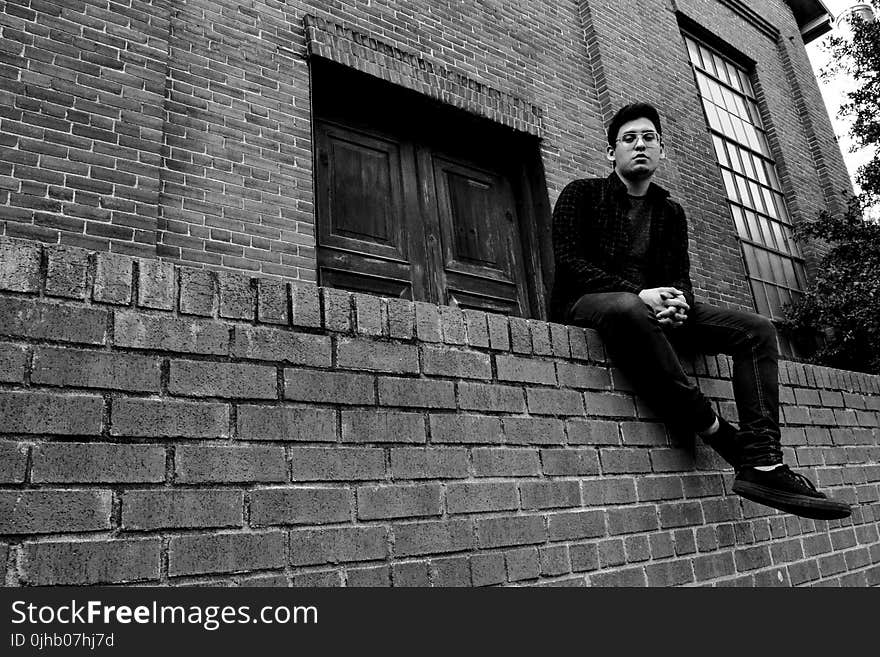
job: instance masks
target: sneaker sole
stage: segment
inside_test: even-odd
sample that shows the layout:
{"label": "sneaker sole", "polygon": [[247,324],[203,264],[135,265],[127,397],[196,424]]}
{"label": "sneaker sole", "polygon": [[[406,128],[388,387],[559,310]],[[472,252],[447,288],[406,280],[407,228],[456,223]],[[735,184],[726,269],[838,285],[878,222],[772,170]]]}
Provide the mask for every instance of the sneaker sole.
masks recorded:
{"label": "sneaker sole", "polygon": [[732,490],[739,495],[754,502],[784,511],[799,516],[814,519],[828,520],[845,518],[851,516],[852,510],[849,504],[832,500],[782,492],[777,489],[770,488],[749,482],[735,481]]}

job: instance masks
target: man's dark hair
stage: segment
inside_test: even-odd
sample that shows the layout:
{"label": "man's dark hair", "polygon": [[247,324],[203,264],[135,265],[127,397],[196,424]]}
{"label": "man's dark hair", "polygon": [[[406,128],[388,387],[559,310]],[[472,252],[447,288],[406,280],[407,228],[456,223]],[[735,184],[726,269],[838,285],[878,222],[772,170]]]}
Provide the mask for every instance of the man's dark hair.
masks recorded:
{"label": "man's dark hair", "polygon": [[652,121],[658,134],[662,135],[662,129],[659,114],[656,108],[648,103],[640,102],[636,102],[621,107],[615,114],[608,125],[607,134],[608,145],[614,148],[621,126],[630,121],[640,118],[646,118]]}

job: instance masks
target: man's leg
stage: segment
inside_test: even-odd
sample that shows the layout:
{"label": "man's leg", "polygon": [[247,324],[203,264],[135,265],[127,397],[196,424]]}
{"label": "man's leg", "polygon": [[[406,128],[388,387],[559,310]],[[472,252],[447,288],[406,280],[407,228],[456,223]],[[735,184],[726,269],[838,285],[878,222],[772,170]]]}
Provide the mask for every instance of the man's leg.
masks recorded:
{"label": "man's leg", "polygon": [[822,519],[844,518],[852,514],[849,505],[829,498],[821,492],[804,476],[793,472],[783,463],[778,418],[778,355],[775,329],[769,320],[753,313],[715,308],[698,302],[690,311],[686,329],[681,329],[681,337],[689,337],[696,349],[710,353],[726,353],[733,356],[733,387],[742,429],[735,439],[740,459],[733,491],[750,500],[801,516]]}
{"label": "man's leg", "polygon": [[614,362],[632,382],[637,392],[651,404],[665,419],[698,432],[706,429],[715,423],[716,416],[710,402],[686,375],[665,331],[655,317],[653,312],[635,293],[622,292],[588,294],[581,297],[573,306],[569,319],[573,324],[598,329]]}
{"label": "man's leg", "polygon": [[772,466],[782,462],[779,421],[778,351],[775,327],[769,319],[754,313],[718,308],[697,302],[689,313],[686,327],[671,330],[674,343],[686,342],[690,349],[709,354],[725,353],[733,357],[732,383],[740,424],[742,451],[740,464],[751,466]]}

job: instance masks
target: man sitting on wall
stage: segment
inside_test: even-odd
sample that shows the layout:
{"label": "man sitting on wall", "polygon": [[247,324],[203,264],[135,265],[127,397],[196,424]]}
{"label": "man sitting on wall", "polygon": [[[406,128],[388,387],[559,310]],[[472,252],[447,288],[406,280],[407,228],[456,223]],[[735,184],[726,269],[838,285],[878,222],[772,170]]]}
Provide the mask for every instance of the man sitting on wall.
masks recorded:
{"label": "man sitting on wall", "polygon": [[[607,158],[615,168],[606,179],[577,179],[564,188],[553,211],[553,237],[556,269],[552,303],[556,320],[598,329],[616,365],[631,379],[635,388],[666,420],[692,429],[737,471],[732,490],[747,499],[804,517],[823,519],[843,518],[852,514],[849,505],[821,494],[809,480],[782,463],[779,422],[778,353],[775,328],[769,320],[754,313],[718,308],[694,300],[689,272],[687,221],[682,207],[651,179],[665,156],[660,118],[654,106],[637,102],[619,109],[608,126]],[[710,402],[685,375],[673,345],[686,345],[705,353],[725,353],[733,356],[733,387],[741,428],[737,429],[715,413]]]}

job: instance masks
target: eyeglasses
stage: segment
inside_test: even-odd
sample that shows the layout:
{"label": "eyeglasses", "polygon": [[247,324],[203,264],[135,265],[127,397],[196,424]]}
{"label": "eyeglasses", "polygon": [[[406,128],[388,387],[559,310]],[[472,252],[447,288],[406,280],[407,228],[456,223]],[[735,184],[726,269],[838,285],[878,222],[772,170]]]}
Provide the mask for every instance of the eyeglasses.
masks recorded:
{"label": "eyeglasses", "polygon": [[653,131],[646,131],[641,133],[635,132],[629,132],[625,133],[615,141],[622,143],[626,146],[631,148],[636,146],[639,138],[641,138],[646,148],[651,148],[659,146],[660,142],[660,137],[658,133]]}

